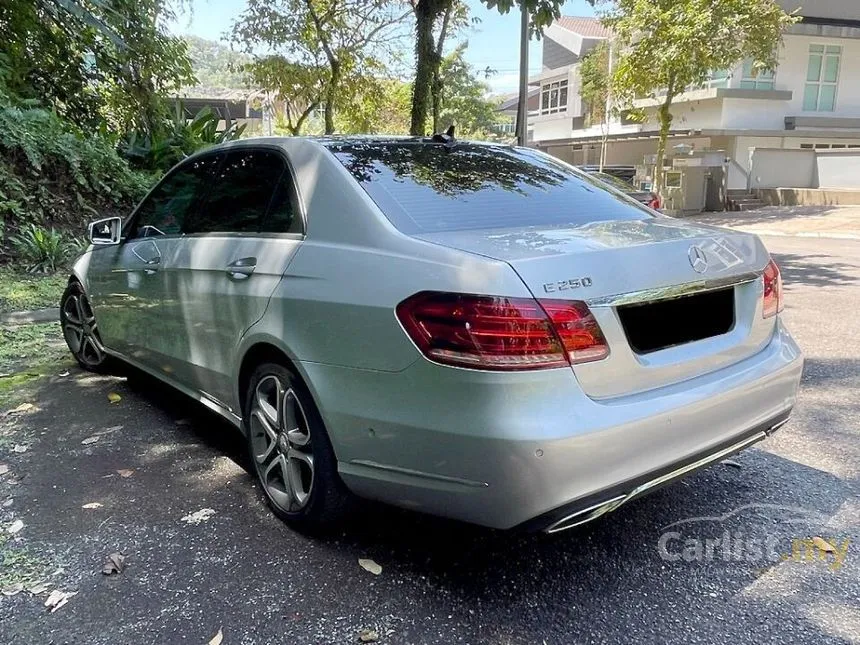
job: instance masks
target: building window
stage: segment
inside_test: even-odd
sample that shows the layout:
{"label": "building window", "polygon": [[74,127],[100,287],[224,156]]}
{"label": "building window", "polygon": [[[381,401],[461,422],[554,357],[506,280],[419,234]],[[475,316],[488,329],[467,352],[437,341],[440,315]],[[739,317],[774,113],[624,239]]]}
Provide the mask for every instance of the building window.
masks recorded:
{"label": "building window", "polygon": [[834,111],[841,58],[842,46],[810,45],[809,52],[807,79],[804,90],[803,111]]}
{"label": "building window", "polygon": [[568,95],[568,80],[563,80],[542,85],[541,92],[540,114],[551,114],[567,111]]}
{"label": "building window", "polygon": [[707,79],[704,84],[704,87],[709,88],[727,88],[730,74],[728,70],[716,70],[710,72]]}
{"label": "building window", "polygon": [[775,72],[771,70],[758,70],[754,69],[752,59],[747,59],[743,62],[742,69],[742,74],[739,87],[743,89],[774,90],[774,84]]}

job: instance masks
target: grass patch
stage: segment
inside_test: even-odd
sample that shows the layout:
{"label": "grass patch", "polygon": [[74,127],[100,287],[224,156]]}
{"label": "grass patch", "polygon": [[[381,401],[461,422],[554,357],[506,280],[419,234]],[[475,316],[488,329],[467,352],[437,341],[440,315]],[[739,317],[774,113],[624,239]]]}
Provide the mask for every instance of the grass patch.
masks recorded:
{"label": "grass patch", "polygon": [[52,275],[35,275],[23,273],[7,268],[1,268],[0,273],[0,313],[16,311],[39,309],[51,307],[58,307],[61,296],[68,283],[68,275],[64,273],[59,273]]}
{"label": "grass patch", "polygon": [[37,371],[40,366],[53,365],[70,356],[63,337],[59,321],[46,323],[24,325],[0,329],[0,373],[7,373],[26,368],[31,371]]}
{"label": "grass patch", "polygon": [[50,572],[50,565],[42,559],[35,556],[25,547],[15,543],[10,537],[4,534],[0,534],[0,588],[6,588],[19,583],[26,586],[33,583],[47,578]]}
{"label": "grass patch", "polygon": [[14,400],[31,395],[32,386],[47,375],[56,373],[75,364],[63,337],[59,322],[17,326],[0,330],[0,407],[8,407]]}

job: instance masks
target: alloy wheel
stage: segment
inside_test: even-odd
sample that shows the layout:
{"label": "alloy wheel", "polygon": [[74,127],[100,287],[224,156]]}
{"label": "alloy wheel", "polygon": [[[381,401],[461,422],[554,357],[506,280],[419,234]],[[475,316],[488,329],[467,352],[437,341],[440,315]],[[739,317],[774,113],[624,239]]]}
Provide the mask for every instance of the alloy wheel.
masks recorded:
{"label": "alloy wheel", "polygon": [[272,502],[285,512],[295,513],[307,505],[314,483],[314,458],[312,450],[310,426],[298,393],[294,388],[285,386],[277,375],[268,374],[259,380],[254,391],[249,424],[252,452],[259,478]]}
{"label": "alloy wheel", "polygon": [[79,361],[88,366],[96,367],[104,361],[105,357],[104,347],[101,341],[94,313],[87,297],[82,293],[70,293],[63,304],[63,332],[68,345],[71,351]]}

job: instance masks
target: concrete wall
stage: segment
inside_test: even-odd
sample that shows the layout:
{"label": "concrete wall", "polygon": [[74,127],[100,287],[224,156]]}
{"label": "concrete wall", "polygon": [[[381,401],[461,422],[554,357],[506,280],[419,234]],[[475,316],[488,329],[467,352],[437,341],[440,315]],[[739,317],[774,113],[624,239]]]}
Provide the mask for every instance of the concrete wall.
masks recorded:
{"label": "concrete wall", "polygon": [[827,188],[860,189],[860,150],[845,151],[841,150],[829,151],[820,149],[816,154],[818,188]]}
{"label": "concrete wall", "polygon": [[860,205],[860,190],[844,189],[809,189],[787,188],[771,188],[757,190],[758,197],[768,205],[783,206],[823,206]]}
{"label": "concrete wall", "polygon": [[816,155],[814,150],[756,148],[753,155],[750,171],[750,187],[754,189],[783,187],[810,188],[816,187]]}
{"label": "concrete wall", "polygon": [[560,139],[566,139],[571,136],[572,128],[572,117],[567,114],[555,114],[529,118],[529,124],[533,129],[533,140],[538,141]]}
{"label": "concrete wall", "polygon": [[831,189],[860,190],[860,150],[823,150],[756,148],[753,155],[750,176],[750,187],[754,189],[788,188],[803,189]]}

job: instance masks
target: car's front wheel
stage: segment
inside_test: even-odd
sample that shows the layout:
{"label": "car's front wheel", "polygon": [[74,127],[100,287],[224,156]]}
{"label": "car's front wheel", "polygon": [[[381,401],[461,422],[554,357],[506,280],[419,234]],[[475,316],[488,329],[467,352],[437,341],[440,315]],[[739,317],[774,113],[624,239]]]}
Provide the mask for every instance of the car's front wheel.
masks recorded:
{"label": "car's front wheel", "polygon": [[269,504],[279,518],[300,530],[317,530],[332,527],[345,517],[350,496],[338,475],[336,459],[320,415],[307,389],[298,377],[282,365],[268,363],[258,366],[250,380],[244,411],[249,453],[259,481]]}
{"label": "car's front wheel", "polygon": [[89,371],[100,372],[106,371],[109,360],[102,343],[94,311],[82,286],[76,281],[71,281],[61,298],[60,319],[64,337],[71,352],[81,367]]}

